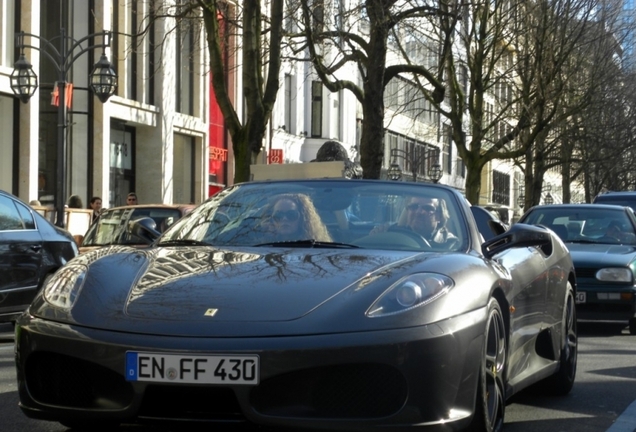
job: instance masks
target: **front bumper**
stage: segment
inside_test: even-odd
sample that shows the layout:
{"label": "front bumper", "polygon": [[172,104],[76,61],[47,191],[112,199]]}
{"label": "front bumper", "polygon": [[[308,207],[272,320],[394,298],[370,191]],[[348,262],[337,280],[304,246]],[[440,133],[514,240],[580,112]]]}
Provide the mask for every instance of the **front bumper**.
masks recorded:
{"label": "front bumper", "polygon": [[[388,431],[417,426],[427,430],[457,430],[466,426],[474,409],[486,311],[481,309],[437,324],[397,330],[292,337],[252,338],[181,338],[109,332],[61,324],[23,315],[16,325],[16,363],[21,410],[30,417],[52,421],[88,420],[130,423],[149,421],[195,421],[234,424],[254,424],[298,429],[367,430],[381,428]],[[228,353],[250,353],[259,355],[261,383],[257,386],[223,385],[191,385],[168,383],[129,382],[124,379],[125,355],[127,350],[197,354]]]}
{"label": "front bumper", "polygon": [[577,319],[583,321],[627,322],[636,316],[636,288],[632,285],[608,285],[596,283],[588,283],[584,280],[577,280],[577,297],[584,294],[585,298],[584,302],[577,302]]}

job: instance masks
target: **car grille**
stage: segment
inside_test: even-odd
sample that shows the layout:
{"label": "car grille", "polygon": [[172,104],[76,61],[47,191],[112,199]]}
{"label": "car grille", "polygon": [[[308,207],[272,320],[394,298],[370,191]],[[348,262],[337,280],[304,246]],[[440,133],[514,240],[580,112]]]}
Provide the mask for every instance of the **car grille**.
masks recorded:
{"label": "car grille", "polygon": [[332,418],[349,419],[378,418],[394,414],[404,405],[407,395],[407,384],[402,374],[390,366],[374,364],[350,364],[308,369],[279,376],[265,380],[251,392],[251,403],[256,410],[264,415],[303,418]]}
{"label": "car grille", "polygon": [[595,274],[600,269],[594,268],[575,268],[575,274],[577,278],[595,278]]}
{"label": "car grille", "polygon": [[161,419],[203,421],[246,422],[233,391],[229,388],[200,386],[164,385],[149,385],[146,389],[141,407],[138,413],[139,419]]}
{"label": "car grille", "polygon": [[40,403],[65,407],[103,410],[121,409],[129,405],[133,398],[133,390],[131,384],[125,381],[123,377],[109,369],[77,358],[53,353],[40,352],[31,354],[25,366],[26,383],[31,396]]}
{"label": "car grille", "polygon": [[577,313],[584,314],[589,312],[590,313],[602,314],[605,313],[609,315],[614,314],[630,314],[632,310],[632,303],[596,303],[577,304]]}

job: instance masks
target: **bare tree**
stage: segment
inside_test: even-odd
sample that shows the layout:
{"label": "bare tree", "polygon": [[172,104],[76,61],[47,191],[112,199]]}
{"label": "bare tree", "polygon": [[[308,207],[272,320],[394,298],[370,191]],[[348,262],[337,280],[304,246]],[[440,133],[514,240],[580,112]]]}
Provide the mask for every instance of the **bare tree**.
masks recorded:
{"label": "bare tree", "polygon": [[[284,0],[234,2],[210,0],[181,0],[174,2],[155,2],[152,15],[146,18],[137,37],[141,36],[152,28],[152,22],[161,19],[174,19],[176,29],[188,24],[194,26],[203,24],[206,45],[209,55],[209,66],[215,98],[220,108],[230,135],[235,159],[235,182],[250,180],[250,166],[261,152],[267,125],[270,119],[279,88],[279,75],[281,64],[282,31]],[[241,70],[242,96],[241,104],[235,101],[228,84],[230,74],[235,74],[237,70]]]}
{"label": "bare tree", "polygon": [[620,69],[617,65],[616,59],[620,52],[618,17],[614,8],[602,7],[602,3],[595,0],[575,0],[558,2],[540,1],[528,4],[527,11],[520,23],[527,33],[516,32],[515,45],[520,47],[516,73],[522,83],[518,88],[531,119],[531,126],[518,137],[518,144],[527,151],[523,162],[525,177],[526,207],[540,203],[544,175],[548,170],[557,168],[561,171],[564,202],[570,201],[570,183],[585,171],[581,155],[591,156],[589,149],[580,150],[581,127],[586,128],[579,115],[594,105],[601,106],[612,86],[620,76]]}
{"label": "bare tree", "polygon": [[[367,0],[346,8],[342,2],[335,2],[342,7],[333,13],[325,10],[325,1],[310,1],[292,2],[299,8],[301,33],[305,43],[297,47],[298,51],[307,49],[316,72],[327,89],[331,91],[350,90],[361,104],[363,114],[360,149],[361,163],[364,178],[380,178],[384,152],[384,120],[385,115],[384,92],[389,82],[401,74],[423,77],[426,84],[423,89],[431,100],[441,101],[443,97],[442,69],[430,70],[423,66],[395,56],[396,48],[388,45],[400,42],[400,35],[405,33],[404,27],[415,21],[420,22],[433,16],[445,15],[454,16],[445,3],[434,7],[423,1],[407,1]],[[451,54],[450,37],[450,27],[437,55],[442,58]],[[346,72],[354,69],[359,76],[359,81]]]}
{"label": "bare tree", "polygon": [[[269,15],[263,13],[263,2],[255,0],[242,2],[242,12],[237,14],[240,18],[240,23],[234,20],[235,9],[229,8],[228,3],[214,0],[195,0],[202,12],[207,39],[214,92],[230,133],[235,157],[235,182],[246,181],[250,179],[250,164],[254,163],[261,150],[266,131],[266,126],[270,119],[279,88],[279,75],[281,63],[282,29],[284,0],[271,0],[266,2],[270,7]],[[240,36],[243,95],[245,106],[245,116],[240,115],[236,110],[228,93],[226,72],[222,48],[232,33],[238,34],[240,30]],[[227,33],[221,32],[219,16],[228,24]]]}

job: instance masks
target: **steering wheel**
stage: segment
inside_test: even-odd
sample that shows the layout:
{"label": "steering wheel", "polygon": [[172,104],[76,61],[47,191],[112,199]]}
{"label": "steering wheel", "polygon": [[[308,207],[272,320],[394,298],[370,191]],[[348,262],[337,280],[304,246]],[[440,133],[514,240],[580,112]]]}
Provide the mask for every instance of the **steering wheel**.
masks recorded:
{"label": "steering wheel", "polygon": [[423,236],[412,230],[408,228],[396,225],[391,225],[386,231],[393,232],[397,232],[407,236],[416,241],[421,248],[428,250],[432,249],[431,244]]}

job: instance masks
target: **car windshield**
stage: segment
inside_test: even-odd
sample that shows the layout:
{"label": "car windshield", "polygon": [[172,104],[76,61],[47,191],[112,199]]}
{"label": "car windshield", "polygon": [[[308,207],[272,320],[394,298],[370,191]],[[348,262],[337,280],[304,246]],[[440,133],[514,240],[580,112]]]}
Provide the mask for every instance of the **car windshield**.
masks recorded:
{"label": "car windshield", "polygon": [[629,197],[611,195],[607,196],[602,195],[597,197],[594,202],[600,204],[608,204],[629,207],[636,211],[636,197],[632,197],[632,199],[627,198]]}
{"label": "car windshield", "polygon": [[543,208],[539,206],[533,209],[522,221],[523,223],[544,225],[551,229],[566,242],[617,244],[636,245],[636,233],[634,225],[624,210],[609,210],[591,205],[586,208],[577,207]]}
{"label": "car windshield", "polygon": [[448,188],[432,185],[355,180],[314,180],[310,181],[247,183],[228,188],[218,193],[175,224],[159,241],[158,245],[169,245],[191,243],[227,246],[340,247],[404,250],[457,250],[465,246],[467,229],[464,216],[459,207],[459,195]]}
{"label": "car windshield", "polygon": [[158,231],[163,232],[181,217],[181,213],[179,209],[146,207],[142,208],[129,208],[123,207],[111,209],[103,213],[97,221],[91,225],[84,238],[81,246],[130,245],[145,244],[146,242],[130,234],[127,229],[127,222],[143,217],[149,217],[154,220]]}

